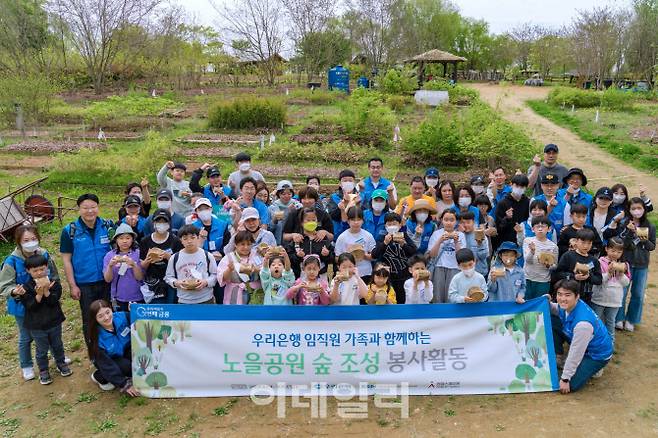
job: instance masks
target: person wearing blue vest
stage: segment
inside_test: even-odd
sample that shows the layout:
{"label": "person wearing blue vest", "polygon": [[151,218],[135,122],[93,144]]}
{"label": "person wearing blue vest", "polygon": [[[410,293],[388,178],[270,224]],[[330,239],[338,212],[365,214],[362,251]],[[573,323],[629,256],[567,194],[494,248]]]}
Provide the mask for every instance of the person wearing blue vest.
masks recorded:
{"label": "person wearing blue vest", "polygon": [[[208,163],[204,163],[201,167],[193,171],[190,181],[190,189],[194,192],[198,192],[202,193],[204,197],[210,201],[212,205],[213,212],[216,216],[220,211],[224,203],[231,193],[231,188],[222,184],[221,172],[218,166],[212,166]],[[201,177],[205,171],[208,182],[203,188],[200,184]]]}
{"label": "person wearing blue vest", "polygon": [[506,197],[506,195],[512,193],[512,186],[506,183],[507,176],[503,167],[499,166],[489,175],[490,183],[487,189],[487,195],[490,199],[492,204],[492,216],[495,217],[495,213],[498,203]]}
{"label": "person wearing blue vest", "polygon": [[[168,189],[160,189],[156,195],[156,201],[157,209],[163,209],[170,213],[170,227],[169,231],[175,236],[180,228],[185,225],[185,218],[177,213],[173,212],[172,203],[173,193]],[[144,229],[144,235],[147,236],[154,232],[154,222],[153,224],[154,215],[152,214],[147,219]]]}
{"label": "person wearing blue vest", "polygon": [[196,201],[194,208],[198,219],[191,224],[195,226],[200,230],[200,237],[203,243],[202,248],[212,254],[217,262],[222,258],[224,251],[224,247],[230,238],[229,225],[227,221],[221,220],[212,214],[212,206],[211,201],[206,198],[201,198]]}
{"label": "person wearing blue vest", "polygon": [[124,207],[126,214],[120,221],[120,225],[122,223],[129,225],[137,236],[136,241],[138,241],[145,236],[146,225],[148,221],[147,218],[140,215],[141,201],[136,195],[128,195],[124,200]]}
{"label": "person wearing blue vest", "polygon": [[[270,216],[267,205],[260,200],[256,198],[257,188],[256,189],[257,184],[256,180],[251,177],[245,177],[240,182],[240,195],[234,202],[242,209],[252,207],[256,209],[259,215],[260,223],[263,228],[267,229],[270,224]],[[238,224],[234,222],[234,227],[237,228]]]}
{"label": "person wearing blue vest", "polygon": [[389,180],[381,176],[384,167],[382,159],[378,157],[374,157],[369,160],[368,165],[369,176],[359,182],[359,189],[361,196],[364,209],[369,209],[372,195],[375,190],[384,190],[388,195],[387,203],[390,209],[396,208],[397,198],[394,184]]}
{"label": "person wearing blue vest", "polygon": [[576,204],[580,204],[585,205],[588,210],[591,206],[593,197],[581,189],[587,185],[587,179],[583,171],[579,168],[571,168],[567,174],[563,179],[563,183],[567,184],[566,188],[559,189],[556,197],[563,198],[570,207]]}
{"label": "person wearing blue vest", "polygon": [[333,224],[334,241],[336,241],[340,234],[349,228],[347,221],[347,209],[351,206],[362,206],[362,201],[360,195],[356,189],[354,172],[348,169],[343,169],[339,175],[339,181],[340,185],[336,191],[332,193],[328,202],[327,209]]}
{"label": "person wearing blue vest", "polygon": [[364,211],[364,220],[363,229],[371,233],[377,243],[382,242],[387,233],[385,226],[385,216],[390,211],[388,202],[389,198],[389,194],[385,190],[377,189],[372,192],[371,196],[369,209]]}
{"label": "person wearing blue vest", "polygon": [[[564,394],[578,390],[584,386],[591,377],[601,375],[602,371],[613,355],[613,342],[603,323],[589,306],[580,299],[578,281],[566,279],[558,282],[555,286],[557,293],[557,303],[550,303],[553,334],[558,367],[563,364],[560,385],[560,392]],[[569,351],[566,359],[563,358],[564,352],[563,345],[565,341],[570,344]],[[550,295],[545,296],[550,299]]]}
{"label": "person wearing blue vest", "polygon": [[565,199],[556,195],[561,183],[558,175],[553,173],[546,173],[541,179],[541,187],[542,193],[532,198],[530,202],[537,200],[545,201],[547,204],[548,218],[551,222],[552,228],[556,234],[556,239],[559,239],[559,235],[561,230],[564,225],[565,215],[565,210],[567,203]]}
{"label": "person wearing blue vest", "polygon": [[0,295],[7,299],[7,314],[14,316],[19,331],[18,348],[19,360],[24,380],[33,380],[35,376],[31,351],[32,337],[28,329],[24,327],[25,308],[19,298],[26,293],[23,285],[29,281],[30,277],[25,267],[25,259],[29,256],[36,254],[43,255],[48,261],[48,277],[53,281],[59,281],[58,272],[54,262],[46,250],[40,247],[39,241],[40,237],[36,226],[30,224],[17,227],[14,233],[14,241],[18,244],[13,252],[3,261],[0,273]]}
{"label": "person wearing blue vest", "polygon": [[[88,356],[98,369],[91,374],[91,380],[98,384],[102,390],[110,391],[118,387],[121,393],[134,397],[141,395],[132,383],[131,348],[129,313],[125,312],[113,312],[110,303],[105,300],[95,300],[90,305],[88,313],[89,325],[89,331],[86,336],[90,339],[88,346]],[[138,358],[137,363],[139,367],[137,373],[143,372]],[[151,345],[147,344],[145,348],[151,349]]]}
{"label": "person wearing blue vest", "polygon": [[90,304],[97,299],[110,300],[110,285],[104,280],[103,271],[103,261],[105,254],[111,250],[111,232],[113,228],[112,222],[99,217],[99,198],[94,194],[87,193],[80,196],[77,200],[80,217],[63,228],[60,239],[60,252],[62,256],[66,278],[69,285],[71,298],[79,301],[83,320],[83,331],[87,345],[89,341],[87,335],[88,322],[87,318]]}

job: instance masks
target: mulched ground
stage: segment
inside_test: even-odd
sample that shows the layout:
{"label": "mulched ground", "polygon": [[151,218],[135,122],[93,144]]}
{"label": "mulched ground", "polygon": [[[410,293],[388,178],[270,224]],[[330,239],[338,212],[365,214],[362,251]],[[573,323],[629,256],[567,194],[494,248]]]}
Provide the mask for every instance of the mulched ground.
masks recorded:
{"label": "mulched ground", "polygon": [[194,134],[196,135],[191,135],[178,140],[179,142],[188,143],[260,143],[260,135],[242,134]]}
{"label": "mulched ground", "polygon": [[81,149],[86,148],[99,150],[103,150],[107,148],[107,144],[96,142],[66,141],[29,140],[17,143],[0,148],[0,152],[13,153],[28,153],[47,154],[63,152],[75,152]]}
{"label": "mulched ground", "polygon": [[315,144],[328,143],[340,140],[348,140],[348,137],[343,135],[325,134],[299,134],[290,136],[290,140],[299,144]]}
{"label": "mulched ground", "polygon": [[645,128],[638,128],[631,131],[630,135],[632,139],[637,141],[648,142],[652,144],[658,144],[658,127],[647,127]]}

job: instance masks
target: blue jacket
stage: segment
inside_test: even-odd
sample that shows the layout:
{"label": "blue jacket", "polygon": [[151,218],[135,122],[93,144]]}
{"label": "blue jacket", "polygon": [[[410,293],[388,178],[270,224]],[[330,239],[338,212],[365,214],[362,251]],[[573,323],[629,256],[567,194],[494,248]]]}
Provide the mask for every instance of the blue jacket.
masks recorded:
{"label": "blue jacket", "polygon": [[[185,225],[185,218],[177,213],[172,213],[171,218],[170,230],[169,230],[171,234],[177,235],[178,230]],[[154,232],[153,222],[152,219],[152,214],[147,219],[144,229],[144,236],[149,235]]]}
{"label": "blue jacket", "polygon": [[114,332],[110,332],[99,326],[98,339],[98,348],[104,350],[107,355],[112,358],[123,356],[126,345],[130,343],[130,327],[126,312],[113,312],[113,318]]}
{"label": "blue jacket", "polygon": [[[148,220],[147,218],[142,216],[138,216],[138,221],[135,227],[132,227],[134,232],[138,234],[137,244],[146,234],[145,233],[147,226]],[[126,223],[126,218],[128,217],[123,217],[125,218],[121,219],[120,223]]]}
{"label": "blue jacket", "polygon": [[[203,249],[212,252],[218,251],[223,253],[223,248],[227,242],[224,242],[224,235],[229,224],[225,221],[223,221],[213,216],[211,220],[211,225],[210,232],[207,238],[203,243]],[[204,225],[200,219],[192,224],[203,231]],[[210,242],[214,242],[213,246]]]}
{"label": "blue jacket", "polygon": [[[12,254],[5,258],[1,266],[5,264],[12,267],[15,272],[15,281],[16,285],[25,285],[31,278],[25,268],[25,259]],[[11,296],[7,296],[7,314],[17,317],[21,317],[25,316],[25,308],[20,299],[16,299]],[[49,255],[46,250],[41,254],[49,261]],[[50,271],[48,275],[50,279]]]}
{"label": "blue jacket", "polygon": [[370,203],[372,192],[377,189],[381,189],[385,191],[392,182],[387,179],[381,176],[377,188],[374,187],[370,176],[363,180],[364,187],[360,192],[362,201],[363,209],[370,209],[371,207]]}
{"label": "blue jacket", "polygon": [[525,297],[526,285],[525,273],[522,268],[517,265],[515,265],[511,271],[506,270],[506,276],[497,278],[495,281],[492,281],[490,272],[488,284],[489,301],[497,302],[506,301],[515,301],[516,297]]}
{"label": "blue jacket", "polygon": [[[220,201],[224,198],[219,194],[215,194],[212,190],[210,184],[206,184],[203,189],[204,197],[208,199],[211,203],[213,207],[213,212],[215,209],[215,207],[221,206]],[[227,197],[230,195],[231,191],[230,187],[222,186],[222,190],[225,196]]]}
{"label": "blue jacket", "polygon": [[558,309],[558,314],[563,326],[561,331],[571,343],[575,326],[580,322],[584,321],[590,323],[593,328],[593,336],[585,352],[586,356],[594,360],[602,361],[610,359],[613,353],[613,345],[612,340],[604,325],[591,308],[583,300],[579,300],[572,312],[567,315],[565,311],[561,308]]}
{"label": "blue jacket", "polygon": [[511,185],[507,184],[505,184],[502,189],[498,190],[496,195],[494,199],[493,198],[491,214],[493,217],[495,214],[496,209],[497,205],[501,200],[505,198],[506,195],[512,192],[511,187]]}
{"label": "blue jacket", "polygon": [[[257,210],[259,214],[259,218],[261,225],[270,225],[270,216],[267,205],[258,199],[253,199],[251,206]],[[242,208],[246,208],[247,204],[244,203],[239,206]]]}
{"label": "blue jacket", "polygon": [[89,232],[87,227],[80,217],[76,221],[64,226],[63,233],[71,237],[73,248],[72,257],[71,261],[74,269],[74,276],[76,284],[89,284],[99,282],[104,282],[103,269],[103,260],[106,254],[111,250],[109,232],[111,229],[111,223],[101,218],[97,218],[93,237]]}
{"label": "blue jacket", "polygon": [[[556,238],[559,238],[560,231],[564,224],[564,214],[565,208],[567,203],[563,196],[556,195],[556,199],[558,204],[552,209],[547,218],[551,221],[551,225],[556,234]],[[542,194],[530,199],[532,200],[544,200],[548,205],[548,200],[544,194]]]}
{"label": "blue jacket", "polygon": [[593,197],[582,189],[575,196],[571,196],[567,202],[564,198],[567,191],[566,187],[558,190],[556,197],[560,198],[571,205],[580,204],[585,205],[589,211],[590,207],[591,208]]}
{"label": "blue jacket", "polygon": [[385,215],[389,212],[389,208],[385,208],[378,217],[375,215],[372,209],[364,211],[364,220],[363,229],[371,233],[375,239],[376,242],[382,242],[387,233],[385,227]]}
{"label": "blue jacket", "polygon": [[427,251],[430,238],[433,233],[437,228],[435,222],[428,220],[424,223],[423,230],[420,236],[417,236],[415,231],[417,226],[416,222],[412,221],[411,219],[407,219],[407,221],[405,225],[407,234],[417,248],[417,254],[425,254]]}

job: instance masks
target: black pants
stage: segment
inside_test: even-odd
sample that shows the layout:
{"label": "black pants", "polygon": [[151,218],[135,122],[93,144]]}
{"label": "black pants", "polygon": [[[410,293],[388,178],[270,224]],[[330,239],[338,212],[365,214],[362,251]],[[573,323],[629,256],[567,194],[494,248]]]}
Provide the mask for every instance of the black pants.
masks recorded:
{"label": "black pants", "polygon": [[406,300],[406,294],[404,288],[404,284],[407,279],[403,278],[401,279],[391,279],[391,285],[395,291],[397,304],[405,304]]}
{"label": "black pants", "polygon": [[78,286],[81,292],[79,301],[81,310],[83,325],[83,334],[86,344],[89,345],[88,324],[88,319],[89,309],[92,302],[99,299],[103,299],[110,302],[110,285],[104,281],[101,282],[79,285]]}
{"label": "black pants", "polygon": [[117,306],[118,307],[114,310],[120,312],[129,312],[129,304],[134,303],[140,304],[144,304],[145,302],[146,301],[142,300],[131,302],[125,302],[117,300],[116,302]]}

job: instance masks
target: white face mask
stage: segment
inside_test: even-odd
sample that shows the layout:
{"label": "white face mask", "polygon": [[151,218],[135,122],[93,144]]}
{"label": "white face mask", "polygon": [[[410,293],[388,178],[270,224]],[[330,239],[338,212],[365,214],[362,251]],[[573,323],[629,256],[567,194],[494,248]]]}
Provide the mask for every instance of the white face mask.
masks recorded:
{"label": "white face mask", "polygon": [[171,208],[171,201],[157,201],[157,205],[159,209],[163,209],[168,210]]}
{"label": "white face mask", "polygon": [[641,208],[635,208],[637,209],[632,209],[630,212],[633,217],[637,219],[641,218],[644,214],[644,210]]}
{"label": "white face mask", "polygon": [[155,230],[159,233],[163,233],[167,232],[170,228],[170,225],[167,223],[155,223],[154,228],[155,226]]}
{"label": "white face mask", "polygon": [[207,221],[211,220],[212,216],[212,212],[209,210],[203,210],[197,212],[197,216],[203,221]]}
{"label": "white face mask", "polygon": [[426,181],[427,186],[431,187],[435,187],[438,185],[439,179],[437,178],[425,178],[425,183]]}
{"label": "white face mask", "polygon": [[342,191],[348,193],[352,193],[355,187],[355,186],[354,182],[342,182],[341,185]]}
{"label": "white face mask", "polygon": [[416,214],[416,218],[418,223],[424,223],[427,219],[429,215],[428,214],[423,212],[424,213],[418,213]]}
{"label": "white face mask", "polygon": [[244,162],[239,164],[239,170],[243,172],[246,172],[250,170],[251,166],[250,162]]}
{"label": "white face mask", "polygon": [[379,213],[379,212],[383,211],[386,205],[386,202],[372,202],[372,208],[374,211]]}
{"label": "white face mask", "polygon": [[37,240],[32,240],[34,241],[29,241],[21,244],[21,247],[23,251],[27,253],[31,253],[35,251],[39,248],[39,241]]}
{"label": "white face mask", "polygon": [[483,193],[485,189],[484,186],[476,185],[471,186],[471,187],[475,194],[478,195]]}
{"label": "white face mask", "polygon": [[470,197],[460,197],[458,201],[460,207],[469,207],[472,201]]}
{"label": "white face mask", "polygon": [[473,276],[475,272],[475,269],[473,268],[469,268],[471,269],[465,269],[462,271],[466,277],[470,277],[469,278]]}
{"label": "white face mask", "polygon": [[393,234],[397,233],[400,229],[400,227],[396,225],[391,225],[393,226],[386,226],[385,228],[388,234]]}
{"label": "white face mask", "polygon": [[524,194],[525,190],[524,188],[520,187],[513,187],[512,189],[512,193],[516,198],[520,197]]}
{"label": "white face mask", "polygon": [[613,204],[618,205],[619,205],[625,202],[626,198],[626,196],[622,194],[613,194]]}

